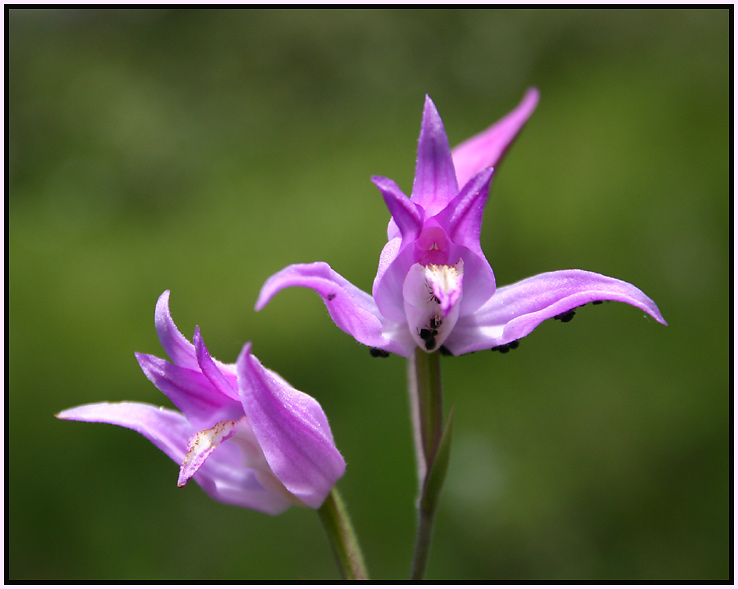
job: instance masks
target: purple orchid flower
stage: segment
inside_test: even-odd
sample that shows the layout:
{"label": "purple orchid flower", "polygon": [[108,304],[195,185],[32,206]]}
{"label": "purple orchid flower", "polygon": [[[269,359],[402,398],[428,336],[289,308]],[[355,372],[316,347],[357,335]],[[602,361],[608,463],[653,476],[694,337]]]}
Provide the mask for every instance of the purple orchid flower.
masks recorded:
{"label": "purple orchid flower", "polygon": [[251,353],[251,343],[244,346],[235,364],[224,364],[211,357],[196,326],[192,345],[176,328],[169,311],[169,291],[165,291],[156,304],[155,323],[160,342],[174,363],[146,354],[135,353],[141,368],[158,389],[168,396],[180,412],[148,404],[129,402],[88,404],[60,412],[56,417],[68,420],[109,423],[137,430],[181,466],[178,486],[184,486],[192,477],[214,500],[276,515],[295,505],[319,508],[338,479],[345,473],[345,462],[335,445],[326,416],[316,400],[292,387],[276,373],[263,367]]}
{"label": "purple orchid flower", "polygon": [[548,318],[570,319],[574,308],[590,302],[613,300],[631,304],[666,325],[655,303],[635,286],[617,279],[581,270],[562,270],[537,275],[497,289],[494,274],[480,247],[481,222],[494,168],[538,104],[538,91],[531,88],[517,107],[502,120],[451,150],[440,116],[430,98],[426,97],[419,140],[415,178],[410,199],[391,179],[372,177],[392,215],[388,230],[388,241],[381,254],[371,296],[345,280],[324,262],[290,265],[268,279],[261,289],[255,308],[260,311],[279,290],[293,285],[311,288],[319,293],[336,325],[361,343],[371,347],[374,356],[392,352],[408,358],[417,346],[428,352],[439,350],[455,355],[486,349],[506,350]]}

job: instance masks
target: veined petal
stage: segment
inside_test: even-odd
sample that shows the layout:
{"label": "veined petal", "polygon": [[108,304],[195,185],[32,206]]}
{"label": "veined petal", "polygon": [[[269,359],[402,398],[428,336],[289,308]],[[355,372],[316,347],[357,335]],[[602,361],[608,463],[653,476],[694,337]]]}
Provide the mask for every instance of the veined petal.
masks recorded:
{"label": "veined petal", "polygon": [[345,473],[345,461],[335,446],[330,428],[322,408],[312,397],[293,388],[275,373],[264,368],[250,352],[251,345],[247,342],[238,358],[237,365],[240,395],[254,434],[272,471],[289,492],[309,506],[315,508],[320,507],[336,481]]}
{"label": "veined petal", "polygon": [[225,396],[237,401],[240,400],[237,389],[237,378],[235,372],[235,364],[232,372],[224,373],[222,369],[222,362],[220,367],[210,355],[205,345],[200,332],[199,326],[196,326],[193,341],[199,366],[202,372],[211,383],[213,387]]}
{"label": "veined petal", "polygon": [[83,405],[62,411],[55,417],[66,420],[104,423],[117,425],[131,429],[140,433],[176,462],[180,463],[184,459],[187,443],[192,431],[192,427],[184,416],[178,412],[149,404],[129,402],[107,403],[103,402]]}
{"label": "veined petal", "polygon": [[536,107],[539,99],[538,89],[530,88],[519,105],[510,113],[502,119],[484,131],[463,142],[452,150],[452,154],[458,185],[462,186],[478,172],[484,168],[497,165]]}
{"label": "veined petal", "polygon": [[415,175],[412,193],[412,201],[424,208],[427,216],[432,216],[445,207],[448,202],[457,194],[458,188],[454,166],[446,133],[441,119],[435,106],[430,97],[426,96],[419,140]]}
{"label": "veined petal", "polygon": [[464,316],[476,312],[482,305],[488,301],[495,291],[496,286],[494,273],[482,251],[475,251],[465,247],[454,245],[450,250],[449,255],[452,260],[462,259],[464,263],[464,285],[463,296],[460,302],[460,314]]}
{"label": "veined petal", "polygon": [[162,346],[172,361],[177,365],[194,370],[199,369],[193,344],[188,341],[179,331],[174,323],[169,310],[169,303],[170,291],[166,290],[159,298],[156,305],[155,316],[155,327]]}
{"label": "veined petal", "polygon": [[322,297],[331,317],[338,327],[364,345],[375,347],[404,356],[409,355],[407,344],[396,337],[397,326],[383,318],[371,296],[353,285],[323,262],[317,262],[310,264],[295,264],[287,267],[270,277],[262,287],[255,307],[257,311],[262,309],[276,293],[286,287],[299,286],[313,289]]}
{"label": "veined petal", "polygon": [[[66,420],[107,423],[129,428],[140,433],[178,464],[184,460],[188,442],[193,430],[192,426],[182,414],[165,408],[141,403],[122,402],[118,403],[99,403],[84,405],[60,412],[56,417]],[[243,458],[237,446],[228,447],[222,446],[200,469],[193,478],[213,500],[275,515],[284,512],[292,503],[284,498],[266,490],[258,480],[253,469],[243,468]]]}
{"label": "veined petal", "polygon": [[220,393],[204,375],[199,371],[187,369],[151,355],[136,353],[136,357],[145,375],[160,391],[164,393],[194,426],[199,428],[211,426],[214,421],[231,418],[243,413],[239,401],[234,400]]}
{"label": "veined petal", "polygon": [[493,172],[493,168],[486,168],[474,176],[443,210],[433,218],[447,233],[455,243],[468,248],[481,254],[480,238],[482,221],[484,209],[489,193],[489,187]]}
{"label": "veined petal", "polygon": [[626,282],[599,274],[580,270],[565,270],[540,274],[510,285],[498,288],[489,301],[473,314],[460,318],[454,331],[445,343],[451,354],[457,355],[502,345],[527,335],[544,320],[555,317],[589,302],[609,300],[623,302],[641,309],[662,324],[666,323],[654,302],[635,286]]}
{"label": "veined petal", "polygon": [[[373,176],[372,181],[380,191],[392,216],[392,219],[401,233],[403,240],[414,239],[417,235],[422,227],[423,217],[423,209],[411,201],[394,182],[390,179],[378,176]],[[388,229],[388,234],[389,240],[396,236],[393,234],[389,235],[392,225]]]}

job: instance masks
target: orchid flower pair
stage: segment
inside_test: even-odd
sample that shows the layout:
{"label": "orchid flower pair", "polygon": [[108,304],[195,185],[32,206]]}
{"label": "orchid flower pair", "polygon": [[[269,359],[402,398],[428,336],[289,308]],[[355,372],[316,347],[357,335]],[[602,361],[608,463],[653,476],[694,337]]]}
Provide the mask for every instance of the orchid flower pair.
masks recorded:
{"label": "orchid flower pair", "polygon": [[[537,90],[531,89],[510,115],[451,151],[441,119],[431,99],[426,97],[418,146],[415,178],[409,199],[391,179],[372,177],[392,216],[371,295],[351,284],[323,262],[292,265],[273,275],[262,287],[255,307],[260,311],[278,291],[291,285],[311,288],[321,296],[335,324],[378,356],[441,352],[458,355],[485,349],[508,350],[547,318],[569,319],[577,306],[609,299],[633,305],[665,324],[656,304],[634,285],[584,270],[565,270],[545,273],[499,288],[480,244],[481,223],[494,169],[539,102]],[[346,465],[334,442],[326,416],[316,400],[290,386],[283,378],[259,364],[247,342],[234,365],[212,359],[196,327],[192,344],[177,330],[169,311],[169,291],[158,299],[155,317],[157,334],[172,363],[147,354],[135,354],[144,373],[180,411],[139,403],[96,403],[59,412],[60,419],[112,423],[140,432],[180,465],[179,487],[192,478],[214,499],[274,515],[295,504],[320,509]]]}

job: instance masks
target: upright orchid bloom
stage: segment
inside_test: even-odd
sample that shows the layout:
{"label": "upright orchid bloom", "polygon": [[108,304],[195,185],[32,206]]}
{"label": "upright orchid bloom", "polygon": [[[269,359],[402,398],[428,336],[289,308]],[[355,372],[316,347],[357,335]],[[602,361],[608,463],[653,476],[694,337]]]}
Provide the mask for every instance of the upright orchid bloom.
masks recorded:
{"label": "upright orchid bloom", "polygon": [[319,509],[335,483],[345,472],[345,462],[335,445],[327,419],[320,405],[311,397],[293,388],[277,374],[263,367],[251,353],[250,342],[244,346],[235,364],[225,364],[211,358],[197,327],[191,344],[176,328],[169,311],[169,291],[165,291],[157,302],[155,318],[156,329],[162,346],[174,363],[138,352],[136,356],[145,374],[174,404],[180,411],[134,402],[88,404],[63,411],[56,416],[62,419],[115,424],[138,431],[180,465],[178,486],[183,486],[192,478],[215,500],[275,515],[295,504]]}
{"label": "upright orchid bloom", "polygon": [[371,296],[357,288],[323,262],[290,265],[268,279],[262,288],[255,309],[262,309],[277,291],[289,286],[313,288],[322,298],[334,322],[361,343],[372,347],[377,356],[389,351],[409,358],[415,347],[430,352],[440,350],[455,355],[486,349],[506,350],[548,318],[570,319],[574,308],[590,302],[613,300],[631,304],[666,324],[655,303],[634,285],[584,270],[566,270],[544,273],[497,289],[494,274],[480,247],[481,222],[494,168],[538,104],[538,91],[530,88],[521,103],[505,118],[451,151],[441,118],[430,98],[426,97],[418,146],[416,169],[411,198],[407,197],[391,179],[372,177],[392,216],[388,229],[388,241],[382,252]]}

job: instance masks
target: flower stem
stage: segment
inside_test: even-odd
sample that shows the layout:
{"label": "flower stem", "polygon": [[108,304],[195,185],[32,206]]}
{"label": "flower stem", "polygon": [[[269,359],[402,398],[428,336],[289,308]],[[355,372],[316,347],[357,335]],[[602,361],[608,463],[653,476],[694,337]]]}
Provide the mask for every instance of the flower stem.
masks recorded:
{"label": "flower stem", "polygon": [[450,445],[452,413],[444,430],[443,423],[443,406],[441,382],[440,356],[438,352],[430,354],[417,348],[409,360],[409,385],[412,421],[413,425],[420,491],[417,503],[418,511],[418,521],[415,550],[411,576],[411,580],[423,580],[428,560],[434,519],[448,463]]}
{"label": "flower stem", "polygon": [[344,579],[349,580],[365,580],[369,578],[357,537],[352,526],[348,512],[342,499],[336,488],[334,486],[323,504],[318,510],[319,515],[330,541],[339,568]]}

